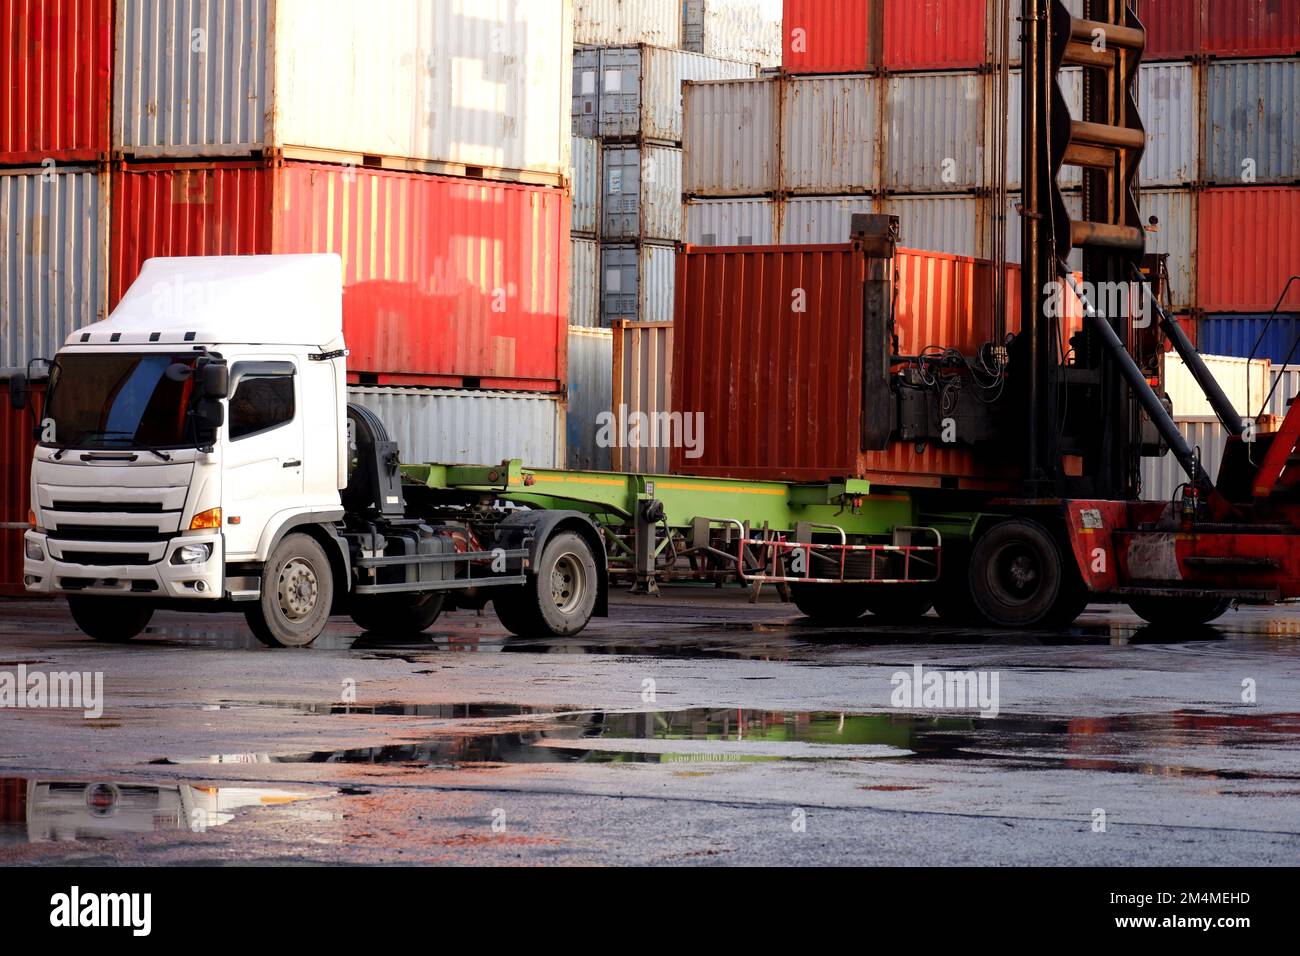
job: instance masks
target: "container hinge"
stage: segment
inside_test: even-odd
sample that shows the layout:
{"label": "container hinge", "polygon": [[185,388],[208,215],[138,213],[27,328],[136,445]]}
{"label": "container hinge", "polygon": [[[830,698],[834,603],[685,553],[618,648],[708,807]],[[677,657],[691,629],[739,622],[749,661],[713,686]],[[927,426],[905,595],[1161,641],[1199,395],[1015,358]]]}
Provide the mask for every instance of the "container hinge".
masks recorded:
{"label": "container hinge", "polygon": [[309,361],[320,362],[324,362],[346,357],[350,354],[349,350],[345,348],[323,353],[312,353],[308,355]]}

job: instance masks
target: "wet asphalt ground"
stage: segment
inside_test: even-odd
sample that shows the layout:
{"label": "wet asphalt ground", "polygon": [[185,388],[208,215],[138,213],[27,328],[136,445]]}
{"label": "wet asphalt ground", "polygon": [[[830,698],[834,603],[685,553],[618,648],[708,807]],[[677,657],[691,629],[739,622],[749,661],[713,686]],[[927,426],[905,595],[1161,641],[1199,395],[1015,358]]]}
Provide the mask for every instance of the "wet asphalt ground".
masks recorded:
{"label": "wet asphalt ground", "polygon": [[[238,616],[157,615],[149,631],[128,646],[99,645],[79,635],[61,603],[0,602],[0,673],[101,672],[104,683],[103,716],[89,720],[78,710],[0,708],[0,864],[305,863],[899,865],[1294,865],[1300,862],[1300,609],[1232,612],[1211,628],[1167,634],[1145,626],[1125,608],[1094,607],[1067,633],[1009,633],[945,628],[932,616],[919,626],[822,630],[773,597],[753,606],[736,590],[679,587],[658,598],[617,595],[610,616],[573,639],[522,641],[509,637],[492,614],[450,613],[418,639],[363,633],[340,617],[313,649],[277,652],[257,645]],[[997,679],[997,716],[894,699],[894,676],[916,667]]]}

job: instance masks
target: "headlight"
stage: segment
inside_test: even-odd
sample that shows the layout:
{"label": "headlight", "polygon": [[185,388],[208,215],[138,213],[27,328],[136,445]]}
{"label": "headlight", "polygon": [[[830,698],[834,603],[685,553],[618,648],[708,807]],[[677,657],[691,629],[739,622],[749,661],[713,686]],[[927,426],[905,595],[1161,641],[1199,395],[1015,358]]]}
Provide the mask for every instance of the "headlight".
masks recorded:
{"label": "headlight", "polygon": [[39,542],[29,539],[25,539],[25,554],[27,558],[36,561],[45,561],[45,553]]}
{"label": "headlight", "polygon": [[207,543],[187,545],[178,548],[174,553],[171,560],[172,565],[191,564],[200,564],[208,560],[212,553],[212,545]]}

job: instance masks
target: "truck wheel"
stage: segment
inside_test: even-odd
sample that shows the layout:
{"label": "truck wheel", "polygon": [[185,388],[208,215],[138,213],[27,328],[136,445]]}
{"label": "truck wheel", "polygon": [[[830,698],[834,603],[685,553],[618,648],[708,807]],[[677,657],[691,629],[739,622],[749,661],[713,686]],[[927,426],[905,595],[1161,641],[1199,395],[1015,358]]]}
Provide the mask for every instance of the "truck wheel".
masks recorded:
{"label": "truck wheel", "polygon": [[866,594],[867,608],[875,622],[883,624],[902,624],[914,622],[924,617],[934,605],[934,594],[931,588],[923,584],[902,584],[898,585],[880,585],[869,587]]}
{"label": "truck wheel", "polygon": [[444,593],[436,591],[410,595],[394,595],[360,596],[353,599],[350,611],[351,619],[365,631],[414,634],[424,631],[439,618],[444,602]]}
{"label": "truck wheel", "polygon": [[493,598],[493,604],[498,618],[505,627],[517,636],[570,636],[583,630],[591,618],[597,597],[598,579],[596,563],[589,545],[578,533],[562,532],[552,537],[547,543],[538,562],[522,589],[512,589]]}
{"label": "truck wheel", "polygon": [[1074,557],[1068,552],[1062,559],[1068,564],[1063,569],[1063,578],[1057,600],[1045,622],[1050,627],[1069,628],[1091,603],[1091,593],[1078,572],[1072,565]]}
{"label": "truck wheel", "polygon": [[68,602],[72,617],[80,630],[94,640],[109,643],[124,643],[136,637],[147,628],[155,609],[149,604],[136,600],[94,596],[70,596]]}
{"label": "truck wheel", "polygon": [[304,534],[289,534],[278,544],[263,570],[260,599],[245,612],[249,627],[260,641],[271,647],[305,647],[315,641],[327,624],[332,602],[334,585],[332,570],[326,554],[316,541]]}
{"label": "truck wheel", "polygon": [[791,600],[800,611],[819,625],[838,626],[852,624],[866,614],[869,598],[865,592],[871,585],[846,585],[826,584],[820,585],[790,584]]}
{"label": "truck wheel", "polygon": [[1032,627],[1047,622],[1060,594],[1063,575],[1063,562],[1060,550],[1049,532],[1036,522],[1018,519],[1005,521],[994,526],[977,541],[972,551],[969,568],[970,592],[976,610],[995,627]]}
{"label": "truck wheel", "polygon": [[1129,599],[1128,604],[1132,611],[1150,624],[1158,626],[1170,626],[1193,627],[1210,623],[1222,616],[1229,609],[1229,603],[1212,598],[1147,597]]}

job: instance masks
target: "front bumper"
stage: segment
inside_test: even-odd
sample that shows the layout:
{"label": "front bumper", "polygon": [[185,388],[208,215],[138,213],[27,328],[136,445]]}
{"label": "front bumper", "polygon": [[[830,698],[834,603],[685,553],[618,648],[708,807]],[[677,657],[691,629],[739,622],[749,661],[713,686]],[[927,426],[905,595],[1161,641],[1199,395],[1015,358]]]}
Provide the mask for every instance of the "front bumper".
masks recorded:
{"label": "front bumper", "polygon": [[[97,543],[83,544],[51,539],[46,534],[29,530],[24,536],[24,587],[28,592],[42,594],[130,595],[140,597],[217,600],[223,596],[224,551],[222,534],[178,536],[159,544],[161,559],[147,563],[132,563],[127,560],[139,552],[138,546]],[[172,564],[173,555],[182,547],[205,544],[211,546],[211,554],[201,563]],[[63,556],[70,552],[84,555],[93,551],[94,563],[78,563]],[[119,555],[124,563],[110,563]]]}

